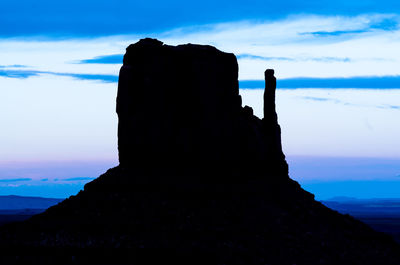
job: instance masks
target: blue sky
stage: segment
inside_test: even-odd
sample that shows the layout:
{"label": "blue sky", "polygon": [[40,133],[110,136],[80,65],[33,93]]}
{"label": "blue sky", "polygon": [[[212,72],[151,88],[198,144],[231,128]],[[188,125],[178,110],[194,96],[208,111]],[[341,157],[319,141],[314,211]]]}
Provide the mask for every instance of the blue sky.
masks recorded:
{"label": "blue sky", "polygon": [[[274,67],[278,80],[277,107],[282,130],[283,146],[291,166],[291,176],[322,199],[330,196],[377,197],[400,196],[400,126],[398,119],[400,112],[400,4],[396,1],[207,1],[198,2],[170,1],[14,1],[4,0],[0,9],[0,120],[2,126],[0,144],[0,194],[37,195],[55,197],[65,197],[79,191],[86,182],[96,177],[107,168],[117,164],[116,136],[117,118],[115,111],[116,84],[125,48],[143,37],[154,37],[173,45],[190,42],[213,45],[224,51],[236,53],[238,59],[240,86],[244,104],[250,105],[259,117],[262,113],[263,70]],[[384,188],[373,190],[374,183]]]}
{"label": "blue sky", "polygon": [[[41,0],[37,1],[23,0],[3,0],[0,12],[0,35],[6,37],[17,37],[30,35],[55,36],[63,38],[74,36],[88,37],[121,34],[129,34],[162,32],[174,28],[187,26],[213,24],[222,22],[246,20],[274,20],[294,14],[344,15],[349,16],[370,13],[392,13],[400,10],[400,5],[398,1],[390,0],[377,1],[345,0],[332,1],[324,0],[299,1],[295,0],[283,1],[255,0],[251,1],[227,0],[220,1],[206,0],[200,2],[182,1],[134,1],[118,0],[110,1],[92,0],[82,1],[78,0],[60,1]],[[392,23],[381,23],[384,27]]]}

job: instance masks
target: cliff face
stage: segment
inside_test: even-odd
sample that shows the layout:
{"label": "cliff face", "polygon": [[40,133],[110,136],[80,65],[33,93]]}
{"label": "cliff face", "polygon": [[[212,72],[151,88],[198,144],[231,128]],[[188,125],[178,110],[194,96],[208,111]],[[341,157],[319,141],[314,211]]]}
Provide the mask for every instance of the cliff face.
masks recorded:
{"label": "cliff face", "polygon": [[213,47],[189,44],[176,46],[163,45],[159,40],[145,39],[128,47],[120,73],[117,101],[117,112],[119,117],[118,138],[119,158],[122,166],[140,168],[144,170],[159,170],[164,174],[182,175],[193,174],[203,175],[211,169],[225,172],[221,177],[248,177],[265,175],[267,170],[269,175],[287,176],[287,168],[281,148],[279,126],[276,118],[274,98],[276,85],[272,71],[268,71],[267,80],[265,116],[264,122],[253,116],[251,108],[242,109],[238,86],[238,65],[235,55],[222,52]]}
{"label": "cliff face", "polygon": [[400,264],[399,248],[390,237],[376,232],[361,222],[333,211],[314,200],[313,196],[288,177],[288,169],[282,152],[279,127],[275,110],[275,92],[276,82],[272,69],[265,72],[264,116],[262,120],[254,116],[250,107],[241,107],[237,78],[238,66],[234,55],[221,52],[210,46],[191,45],[167,46],[156,40],[145,39],[128,47],[120,74],[117,102],[117,111],[119,119],[118,142],[120,164],[86,185],[83,191],[25,222],[0,227],[0,264],[247,264],[372,264]]}

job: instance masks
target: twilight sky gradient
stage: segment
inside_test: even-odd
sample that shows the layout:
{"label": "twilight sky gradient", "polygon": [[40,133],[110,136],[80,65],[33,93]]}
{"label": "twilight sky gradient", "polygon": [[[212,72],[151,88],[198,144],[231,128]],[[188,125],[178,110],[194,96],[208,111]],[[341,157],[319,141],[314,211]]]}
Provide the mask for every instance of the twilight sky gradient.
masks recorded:
{"label": "twilight sky gradient", "polygon": [[373,197],[400,197],[400,67],[400,2],[396,1],[301,1],[204,1],[197,3],[178,1],[77,1],[16,1],[4,0],[0,12],[0,189],[0,195],[12,194],[63,197],[76,193],[86,183],[117,163],[115,102],[118,74],[125,48],[142,37],[155,37],[168,44],[195,43],[213,45],[224,51],[235,53],[238,57],[240,86],[244,104],[251,106],[260,118],[262,113],[263,71],[267,68],[274,68],[278,79],[277,106],[281,126],[284,151],[288,157],[291,176],[321,199],[336,196]]}

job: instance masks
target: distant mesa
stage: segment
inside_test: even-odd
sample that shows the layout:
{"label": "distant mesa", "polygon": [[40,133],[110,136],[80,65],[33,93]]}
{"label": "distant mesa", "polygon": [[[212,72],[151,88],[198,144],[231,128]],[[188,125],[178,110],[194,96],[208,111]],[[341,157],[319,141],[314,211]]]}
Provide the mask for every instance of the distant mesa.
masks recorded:
{"label": "distant mesa", "polygon": [[366,225],[347,215],[342,215],[315,201],[313,196],[288,177],[288,166],[282,151],[281,132],[275,108],[276,80],[272,69],[265,70],[264,115],[262,119],[254,116],[251,107],[243,106],[238,87],[238,65],[235,55],[222,52],[211,46],[190,44],[171,46],[154,39],[147,38],[129,46],[124,57],[119,77],[117,100],[119,165],[84,186],[84,190],[24,222],[6,225],[0,228],[0,264],[221,264],[375,264],[400,264],[400,249],[393,239],[384,234],[376,232]]}
{"label": "distant mesa", "polygon": [[0,196],[0,211],[3,210],[13,210],[36,209],[45,209],[58,203],[62,201],[63,199],[50,198],[34,197],[28,197],[11,195],[9,196]]}

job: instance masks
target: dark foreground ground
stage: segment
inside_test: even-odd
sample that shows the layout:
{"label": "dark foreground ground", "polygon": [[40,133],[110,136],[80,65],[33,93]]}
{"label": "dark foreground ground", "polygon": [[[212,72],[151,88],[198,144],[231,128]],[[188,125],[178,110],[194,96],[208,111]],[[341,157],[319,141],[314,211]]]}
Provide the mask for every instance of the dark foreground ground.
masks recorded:
{"label": "dark foreground ground", "polygon": [[32,215],[38,214],[45,211],[47,209],[26,209],[22,210],[0,210],[0,226],[8,223],[22,221],[29,219]]}
{"label": "dark foreground ground", "polygon": [[62,201],[63,199],[35,197],[8,195],[10,196],[0,196],[0,226],[4,224],[13,222],[18,221],[23,221],[28,219],[32,216],[44,212],[48,208]]}
{"label": "dark foreground ground", "polygon": [[343,198],[335,198],[330,200],[322,201],[323,204],[330,208],[338,211],[343,214],[348,214],[362,221],[378,231],[386,233],[390,235],[398,242],[400,242],[400,199],[365,199]]}
{"label": "dark foreground ground", "polygon": [[[369,199],[335,198],[330,200],[322,201],[322,203],[332,209],[344,214],[348,214],[362,221],[378,231],[386,233],[392,236],[396,241],[400,243],[400,199]],[[37,209],[24,208],[26,209],[0,209],[0,225],[13,222],[23,221],[28,219],[32,216],[39,213],[44,212],[47,208]],[[46,199],[48,200],[47,204],[52,205],[57,203],[59,199]],[[31,203],[32,197],[28,197],[26,201]],[[15,208],[11,204],[9,208]],[[2,208],[7,208],[5,204]],[[46,200],[45,198],[41,198],[41,200]],[[19,200],[23,200],[22,196]]]}

